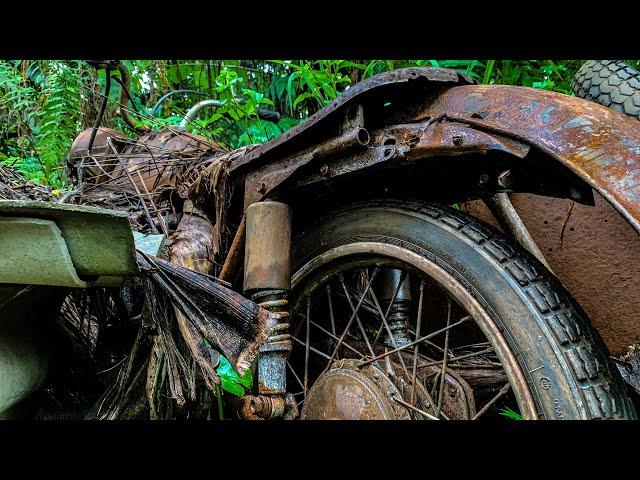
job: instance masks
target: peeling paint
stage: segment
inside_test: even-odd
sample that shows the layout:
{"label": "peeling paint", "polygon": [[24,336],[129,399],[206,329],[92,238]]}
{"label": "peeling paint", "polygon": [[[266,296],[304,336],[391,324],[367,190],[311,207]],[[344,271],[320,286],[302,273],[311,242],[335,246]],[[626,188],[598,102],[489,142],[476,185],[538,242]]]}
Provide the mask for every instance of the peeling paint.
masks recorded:
{"label": "peeling paint", "polygon": [[563,125],[563,128],[573,128],[582,126],[586,126],[593,125],[591,121],[586,118],[581,116],[577,116]]}
{"label": "peeling paint", "polygon": [[555,107],[547,107],[541,112],[540,117],[541,118],[543,122],[549,122],[550,118],[551,118],[551,114],[555,109]]}

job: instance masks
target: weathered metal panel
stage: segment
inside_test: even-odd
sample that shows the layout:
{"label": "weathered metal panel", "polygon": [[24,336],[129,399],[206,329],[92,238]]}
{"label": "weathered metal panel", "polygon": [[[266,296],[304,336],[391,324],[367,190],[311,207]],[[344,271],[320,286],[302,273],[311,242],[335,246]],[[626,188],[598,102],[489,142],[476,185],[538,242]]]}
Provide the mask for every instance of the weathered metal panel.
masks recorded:
{"label": "weathered metal panel", "polygon": [[0,217],[0,245],[2,245],[2,254],[0,254],[0,283],[26,285],[24,284],[76,287],[86,287],[85,283],[78,277],[63,237],[60,230],[55,223],[49,220],[15,217]]}
{"label": "weathered metal panel", "polygon": [[445,115],[449,118],[464,121],[474,126],[523,140],[557,159],[576,173],[608,200],[633,226],[636,230],[640,231],[640,122],[608,108],[586,100],[553,92],[524,87],[493,85],[470,85],[451,88],[441,93],[420,115],[427,116]]}
{"label": "weathered metal panel", "polygon": [[0,216],[13,217],[28,217],[54,221],[61,231],[78,275],[97,276],[129,276],[138,274],[133,237],[126,212],[84,206],[50,203],[39,201],[26,201],[0,200]]}
{"label": "weathered metal panel", "polygon": [[[618,212],[601,196],[594,191],[595,206],[586,206],[567,200],[528,194],[511,194],[511,200],[527,228],[544,254],[555,274],[584,309],[613,355],[622,355],[630,344],[640,342],[640,236]],[[479,201],[466,203],[469,213],[498,226],[486,207]]]}
{"label": "weathered metal panel", "polygon": [[[413,88],[416,93],[431,89],[435,86],[442,88],[453,85],[470,84],[476,82],[470,77],[449,69],[431,68],[408,68],[391,71],[370,77],[349,88],[331,103],[321,109],[303,122],[284,133],[279,137],[252,150],[246,154],[234,160],[231,169],[235,170],[246,166],[259,158],[263,161],[276,155],[282,156],[291,153],[305,143],[310,144],[315,143],[309,141],[309,136],[320,124],[327,125],[326,121],[330,118],[344,117],[344,111],[346,106],[355,102],[364,103],[376,101],[382,105],[395,97],[400,88],[404,95]],[[337,131],[328,137],[337,135]],[[339,120],[337,124],[343,123]]]}

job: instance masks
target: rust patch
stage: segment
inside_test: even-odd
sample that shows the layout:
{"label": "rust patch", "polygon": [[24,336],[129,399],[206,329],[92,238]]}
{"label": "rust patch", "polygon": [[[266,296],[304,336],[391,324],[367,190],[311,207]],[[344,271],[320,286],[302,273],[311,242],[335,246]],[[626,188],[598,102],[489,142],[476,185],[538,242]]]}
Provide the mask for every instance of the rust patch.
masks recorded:
{"label": "rust patch", "polygon": [[422,115],[429,117],[447,114],[448,118],[459,119],[477,127],[523,140],[552,156],[575,172],[609,201],[633,226],[636,230],[640,231],[640,122],[611,109],[586,100],[557,93],[524,87],[493,85],[472,85],[449,88],[424,109]]}
{"label": "rust patch", "polygon": [[[613,355],[623,354],[629,345],[640,342],[640,237],[618,212],[601,196],[594,191],[595,207],[589,207],[566,200],[527,194],[512,194],[511,200],[529,231],[545,255],[556,275],[586,312]],[[469,212],[499,228],[496,222],[482,202],[475,201],[465,204]],[[564,234],[561,242],[561,232],[568,208],[573,203],[573,209],[566,223]]]}

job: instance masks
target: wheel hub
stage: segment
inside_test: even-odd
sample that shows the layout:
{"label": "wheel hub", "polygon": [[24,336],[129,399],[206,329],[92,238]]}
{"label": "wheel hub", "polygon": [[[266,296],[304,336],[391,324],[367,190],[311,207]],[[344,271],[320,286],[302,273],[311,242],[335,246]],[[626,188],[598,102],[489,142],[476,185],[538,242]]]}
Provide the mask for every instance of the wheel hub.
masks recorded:
{"label": "wheel hub", "polygon": [[330,369],[320,375],[308,393],[301,414],[301,419],[324,420],[407,420],[412,419],[408,410],[393,400],[393,397],[401,398],[400,393],[394,384],[382,372],[371,364],[359,369],[357,360],[341,360],[333,363]]}

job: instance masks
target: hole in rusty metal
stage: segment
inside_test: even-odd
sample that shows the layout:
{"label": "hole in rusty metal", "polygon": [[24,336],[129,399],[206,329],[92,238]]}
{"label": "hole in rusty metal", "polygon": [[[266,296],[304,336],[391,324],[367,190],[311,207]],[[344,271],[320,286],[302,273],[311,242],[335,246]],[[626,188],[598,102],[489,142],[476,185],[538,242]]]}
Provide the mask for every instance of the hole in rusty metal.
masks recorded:
{"label": "hole in rusty metal", "polygon": [[366,129],[362,128],[360,128],[358,132],[358,142],[362,145],[366,145],[370,142],[370,138],[369,134]]}
{"label": "hole in rusty metal", "polygon": [[390,138],[388,138],[383,141],[383,146],[392,146],[396,144],[396,139],[392,137]]}

